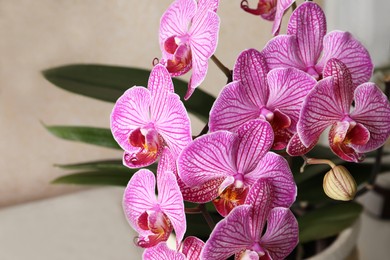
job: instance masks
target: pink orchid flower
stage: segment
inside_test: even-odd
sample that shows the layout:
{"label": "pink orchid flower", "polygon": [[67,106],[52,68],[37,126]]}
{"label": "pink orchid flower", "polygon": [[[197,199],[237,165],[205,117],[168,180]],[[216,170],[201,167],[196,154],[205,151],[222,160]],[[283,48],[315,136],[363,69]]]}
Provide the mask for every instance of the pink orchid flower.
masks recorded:
{"label": "pink orchid flower", "polygon": [[165,242],[159,243],[156,247],[148,248],[144,251],[143,258],[145,260],[196,260],[200,259],[200,255],[202,248],[203,250],[204,243],[203,241],[193,236],[189,236],[184,240],[180,246],[179,250],[173,250],[169,248]]}
{"label": "pink orchid flower", "polygon": [[149,165],[156,161],[165,146],[169,147],[173,154],[177,156],[184,147],[192,140],[190,122],[188,115],[185,108],[178,95],[174,93],[172,81],[168,72],[164,66],[160,65],[156,65],[151,72],[147,88],[135,86],[126,91],[117,101],[111,114],[111,130],[114,137],[118,143],[125,151],[123,159],[124,164],[131,168],[137,168]]}
{"label": "pink orchid flower", "polygon": [[176,178],[172,172],[157,172],[157,178],[158,198],[155,194],[156,179],[153,173],[146,169],[141,169],[134,174],[130,180],[125,190],[123,201],[123,206],[125,214],[131,227],[139,233],[137,245],[145,248],[152,247],[163,241],[166,241],[173,230],[175,230],[177,246],[183,238],[186,228],[186,222],[183,199],[176,181]]}
{"label": "pink orchid flower", "polygon": [[[347,161],[358,162],[362,160],[366,152],[372,151],[382,146],[390,134],[390,104],[387,98],[377,86],[373,83],[365,83],[355,87],[350,73],[347,67],[343,63],[336,59],[330,59],[327,63],[324,69],[324,79],[318,82],[314,89],[309,93],[303,105],[298,124],[298,133],[302,142],[306,146],[310,146],[317,141],[320,135],[327,127],[331,126],[329,134],[329,141],[332,151],[342,159]],[[351,111],[351,107],[353,100],[355,103],[354,107]]]}
{"label": "pink orchid flower", "polygon": [[[288,208],[280,207],[274,207],[276,198],[275,198],[273,186],[267,179],[259,179],[252,187],[248,194],[245,204],[237,207],[224,219],[219,222],[214,229],[204,247],[201,255],[202,259],[224,260],[235,254],[235,259],[283,259],[290,254],[298,242],[298,224],[293,214]],[[262,232],[267,225],[265,233]]]}
{"label": "pink orchid flower", "polygon": [[160,22],[160,34],[159,39],[162,56],[161,62],[168,70],[172,76],[177,76],[185,74],[192,68],[192,75],[189,83],[188,90],[185,96],[186,101],[191,96],[197,86],[202,83],[206,75],[208,67],[208,60],[214,53],[217,45],[219,28],[220,21],[218,16],[215,12],[218,6],[218,0],[200,0],[197,2],[194,0],[175,0],[166,11],[163,15]]}
{"label": "pink orchid flower", "polygon": [[306,72],[314,77],[318,80],[322,78],[323,69],[327,61],[332,58],[337,58],[347,66],[352,75],[353,84],[356,86],[368,81],[372,75],[373,67],[369,54],[365,48],[347,32],[335,31],[326,34],[326,18],[321,8],[316,4],[312,2],[305,2],[298,7],[291,15],[287,30],[287,35],[280,35],[270,40],[262,52],[270,68],[286,68],[293,67]]}
{"label": "pink orchid flower", "polygon": [[210,196],[206,199],[212,200],[218,211],[224,217],[236,206],[244,203],[246,196],[251,185],[259,178],[266,178],[272,181],[275,188],[275,195],[279,198],[280,206],[284,206],[288,207],[294,202],[296,195],[296,188],[291,171],[286,160],[282,157],[273,153],[268,152],[272,145],[273,141],[273,134],[271,126],[268,122],[261,120],[251,120],[237,129],[237,133],[233,133],[226,131],[219,131],[202,136],[196,139],[188,146],[184,149],[178,159],[178,171],[181,179],[188,187],[198,187],[204,185],[213,185],[214,190],[218,190],[219,197],[217,200],[214,193],[205,194]]}
{"label": "pink orchid flower", "polygon": [[239,56],[235,64],[233,72],[233,81],[223,88],[212,108],[210,112],[210,119],[209,126],[211,131],[225,130],[234,131],[242,124],[250,120],[260,118],[269,122],[273,128],[275,137],[272,149],[284,149],[287,145],[292,136],[296,133],[296,126],[303,100],[309,91],[313,88],[316,83],[315,79],[306,73],[294,68],[286,68],[274,69],[268,73],[268,67],[262,54],[254,49],[250,49],[242,52]]}
{"label": "pink orchid flower", "polygon": [[247,0],[243,0],[241,3],[241,8],[245,11],[252,14],[256,15],[260,15],[264,20],[274,21],[272,29],[272,34],[276,36],[279,32],[281,23],[283,16],[287,10],[296,0],[258,0],[257,8],[255,9],[250,8]]}

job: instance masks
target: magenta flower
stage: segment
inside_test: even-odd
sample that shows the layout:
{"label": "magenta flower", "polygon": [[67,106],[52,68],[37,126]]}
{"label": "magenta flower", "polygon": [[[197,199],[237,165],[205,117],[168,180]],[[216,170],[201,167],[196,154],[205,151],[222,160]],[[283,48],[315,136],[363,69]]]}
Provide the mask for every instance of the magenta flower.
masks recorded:
{"label": "magenta flower", "polygon": [[200,253],[204,246],[204,242],[197,238],[192,236],[185,239],[180,246],[179,250],[175,250],[169,249],[165,242],[161,242],[156,246],[151,248],[147,248],[144,252],[143,257],[144,260],[185,260],[196,260],[200,259]]}
{"label": "magenta flower", "polygon": [[[219,222],[214,229],[204,247],[202,253],[202,259],[224,260],[235,254],[236,259],[264,259],[284,259],[294,249],[298,242],[298,224],[293,214],[288,208],[280,207],[274,207],[275,201],[273,186],[269,183],[267,179],[259,179],[252,187],[248,194],[245,204],[237,207],[224,219]],[[267,226],[265,233],[263,235],[263,229]]]}
{"label": "magenta flower", "polygon": [[160,34],[159,39],[162,56],[161,62],[168,70],[172,76],[177,76],[185,74],[192,68],[192,73],[185,99],[187,100],[192,94],[195,88],[202,83],[206,75],[208,67],[208,60],[214,53],[217,45],[219,26],[220,21],[218,16],[215,12],[218,6],[218,0],[199,0],[198,3],[194,0],[175,0],[166,11],[163,15],[160,22]]}
{"label": "magenta flower", "polygon": [[203,200],[214,200],[214,204],[221,215],[225,216],[237,205],[243,204],[250,186],[260,178],[266,178],[272,181],[272,185],[275,187],[275,196],[279,198],[280,206],[284,206],[288,207],[294,202],[296,194],[296,188],[291,171],[286,160],[282,157],[273,153],[268,152],[272,145],[273,141],[273,134],[272,129],[268,122],[261,120],[251,120],[237,129],[237,133],[233,133],[226,131],[219,131],[199,137],[183,150],[178,159],[178,164],[179,176],[186,185],[190,187],[198,187],[204,185],[213,185],[214,190],[218,191],[219,196],[218,200],[213,193],[205,195],[211,195]]}
{"label": "magenta flower", "polygon": [[136,168],[146,166],[156,161],[165,146],[169,147],[173,154],[177,156],[186,145],[192,140],[191,133],[190,122],[186,110],[179,97],[174,91],[172,81],[168,72],[165,67],[157,64],[151,72],[147,89],[143,87],[133,87],[126,91],[117,101],[111,114],[111,130],[114,137],[118,143],[125,151],[123,159],[124,164],[131,168]]}
{"label": "magenta flower", "polygon": [[141,169],[135,173],[129,182],[125,190],[123,201],[123,206],[125,214],[131,227],[136,230],[139,234],[137,245],[145,248],[154,246],[163,241],[166,241],[174,229],[178,246],[183,237],[186,229],[186,222],[183,199],[176,181],[176,177],[170,172],[157,172],[157,178],[158,198],[155,194],[156,179],[153,173],[146,169]]}
{"label": "magenta flower", "polygon": [[[390,104],[386,97],[374,83],[364,83],[355,88],[350,72],[344,64],[336,59],[330,59],[324,69],[324,79],[318,82],[314,89],[309,93],[303,105],[298,126],[298,133],[302,143],[306,146],[310,146],[317,141],[320,135],[327,127],[331,126],[329,134],[329,141],[332,151],[344,160],[348,161],[357,162],[361,161],[365,153],[374,150],[383,145],[390,134]],[[356,102],[354,108],[351,110],[352,101]]]}
{"label": "magenta flower", "polygon": [[326,34],[326,18],[321,8],[316,4],[312,2],[305,2],[298,7],[293,13],[290,18],[287,31],[287,35],[280,35],[270,40],[262,52],[270,68],[286,68],[293,67],[306,72],[317,79],[322,79],[323,69],[327,61],[332,58],[337,58],[347,66],[352,75],[353,84],[356,86],[368,81],[372,75],[373,67],[369,54],[365,48],[347,32],[335,31]]}
{"label": "magenta flower", "polygon": [[264,58],[261,53],[253,49],[242,51],[235,64],[233,74],[233,82],[230,83],[221,91],[210,112],[210,119],[209,126],[211,131],[225,130],[234,131],[242,124],[250,120],[260,118],[269,122],[273,128],[275,137],[272,149],[284,149],[295,132],[303,100],[309,91],[314,87],[316,80],[309,75],[297,69],[291,68],[275,69],[269,72]]}
{"label": "magenta flower", "polygon": [[279,33],[281,23],[283,16],[289,7],[296,1],[294,0],[259,0],[256,9],[253,9],[248,6],[248,0],[242,0],[241,3],[241,8],[245,11],[252,14],[256,15],[260,15],[264,20],[274,21],[272,31],[273,36]]}

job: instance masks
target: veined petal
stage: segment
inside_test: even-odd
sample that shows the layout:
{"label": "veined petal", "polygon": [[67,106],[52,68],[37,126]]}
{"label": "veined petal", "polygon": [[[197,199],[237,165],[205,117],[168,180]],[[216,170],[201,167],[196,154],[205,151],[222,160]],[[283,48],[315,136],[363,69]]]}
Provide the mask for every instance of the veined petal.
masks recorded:
{"label": "veined petal", "polygon": [[352,145],[358,152],[368,152],[376,149],[383,145],[389,136],[390,134],[390,105],[388,99],[378,87],[373,83],[365,83],[356,88],[355,93],[355,109],[351,114],[351,118],[364,125],[370,133],[370,138],[366,145]]}
{"label": "veined petal", "polygon": [[268,67],[265,59],[261,53],[254,49],[249,49],[241,52],[234,66],[233,75],[233,80],[241,82],[245,94],[245,98],[249,100],[249,104],[250,103],[260,108],[265,105],[268,97],[268,89],[266,80],[266,76],[268,72]]}
{"label": "veined petal", "polygon": [[168,171],[166,172],[158,172],[157,176],[158,196],[158,200],[161,210],[167,215],[171,222],[175,231],[177,244],[183,239],[186,228],[186,220],[184,211],[184,207],[183,198],[176,180],[175,176],[172,172]]}
{"label": "veined petal", "polygon": [[145,250],[143,254],[142,259],[147,260],[168,260],[166,259],[173,260],[186,260],[186,258],[184,254],[175,250],[173,250],[169,249],[166,243],[167,242],[160,242],[160,243],[153,247],[145,249]]}
{"label": "veined petal", "polygon": [[219,4],[219,0],[198,0],[198,8],[197,13],[201,13],[205,12],[209,10],[215,12],[216,12]]}
{"label": "veined petal", "polygon": [[274,69],[269,72],[267,76],[269,87],[269,96],[266,107],[272,111],[278,109],[290,118],[291,120],[290,130],[295,132],[297,123],[299,118],[299,114],[304,100],[309,91],[314,87],[317,82],[313,77],[304,72],[294,68],[280,68],[278,69]]}
{"label": "veined petal", "polygon": [[300,54],[301,59],[308,68],[312,67],[316,64],[319,57],[323,48],[323,39],[326,33],[326,20],[325,15],[320,6],[315,3],[311,2],[305,2],[299,6],[291,15],[287,30],[287,34],[291,35],[295,35],[297,38],[298,49]]}
{"label": "veined petal", "polygon": [[318,140],[314,141],[309,147],[304,146],[299,137],[298,133],[295,133],[291,138],[287,146],[286,151],[290,156],[298,156],[303,155],[307,153],[317,144]]}
{"label": "veined petal", "polygon": [[256,181],[258,178],[265,179],[272,185],[272,194],[273,202],[272,207],[290,207],[296,198],[297,192],[297,188],[290,168],[287,161],[283,157],[272,152],[269,152],[259,161],[257,169],[250,173],[248,177]]}
{"label": "veined petal", "polygon": [[125,92],[116,102],[112,111],[111,116],[111,120],[110,125],[113,136],[123,150],[131,150],[132,147],[129,141],[129,136],[131,131],[148,123],[150,119],[149,110],[151,99],[150,91],[142,87],[132,87]]}
{"label": "veined petal", "polygon": [[125,190],[123,200],[123,209],[128,221],[132,228],[139,232],[140,230],[137,224],[138,218],[147,210],[152,209],[157,202],[155,191],[156,182],[154,174],[150,171],[146,169],[141,169],[134,174],[130,180]]}
{"label": "veined petal", "polygon": [[195,0],[177,0],[171,4],[162,16],[160,21],[159,38],[161,49],[164,53],[164,41],[172,36],[181,36],[186,34],[191,21],[195,14],[197,9],[197,4]]}
{"label": "veined petal", "polygon": [[278,207],[272,209],[268,217],[267,224],[267,229],[265,234],[261,239],[261,244],[268,252],[272,259],[283,259],[289,255],[298,243],[299,235],[298,225],[297,221],[292,213],[289,209],[285,208]]}
{"label": "veined petal", "polygon": [[278,35],[270,40],[265,47],[261,52],[264,56],[269,67],[269,69],[280,68],[286,68],[293,67],[305,71],[306,69],[306,65],[301,59],[299,53],[297,39],[295,35]]}
{"label": "veined petal", "polygon": [[272,34],[275,36],[279,34],[280,27],[282,19],[284,15],[287,10],[295,1],[296,0],[278,0],[277,3],[276,7],[276,11],[273,25],[272,30]]}
{"label": "veined petal", "polygon": [[349,113],[353,98],[353,93],[355,89],[350,73],[348,69],[345,64],[338,60],[332,57],[326,64],[324,68],[323,73],[324,78],[330,76],[334,77],[334,86],[333,88],[335,101],[340,109],[345,114]]}
{"label": "veined petal", "polygon": [[235,163],[235,159],[232,151],[234,146],[237,141],[237,135],[226,131],[219,131],[211,134],[204,135],[196,139],[183,150],[178,159],[178,170],[179,176],[186,185],[190,187],[200,186],[209,181],[218,178],[230,176],[236,174]]}
{"label": "veined petal", "polygon": [[252,205],[242,205],[233,209],[230,214],[216,225],[205,245],[201,254],[201,259],[225,260],[232,255],[252,246],[254,240],[252,236],[250,224],[251,222],[251,217]]}
{"label": "veined petal", "polygon": [[260,112],[260,108],[255,104],[250,101],[244,93],[245,86],[239,81],[235,81],[230,83],[224,87],[216,100],[213,105],[210,112],[209,127],[211,132],[214,132],[220,130],[236,131],[239,126],[250,120],[259,118]]}
{"label": "veined petal", "polygon": [[319,81],[317,84],[309,93],[303,103],[299,121],[297,125],[297,128],[300,139],[305,146],[308,147],[318,140],[319,137],[324,130],[335,122],[340,121],[344,115],[343,114],[335,100],[333,87],[334,85],[334,81],[333,77],[328,77]]}
{"label": "veined petal", "polygon": [[152,98],[150,110],[151,118],[155,120],[158,120],[163,112],[167,102],[166,101],[168,95],[174,92],[174,89],[170,74],[164,66],[158,63],[151,72],[148,83],[148,89],[150,90]]}
{"label": "veined petal", "polygon": [[317,66],[319,71],[323,69],[327,61],[332,58],[336,58],[345,64],[351,73],[354,86],[357,86],[367,81],[371,78],[373,70],[373,65],[369,53],[361,43],[352,37],[351,33],[339,31],[333,31],[324,36],[324,44],[323,55],[319,62]]}
{"label": "veined petal", "polygon": [[191,133],[191,129],[190,120],[183,104],[180,100],[180,98],[177,94],[171,93],[167,98],[164,107],[160,116],[155,123],[155,127],[158,132],[163,138],[167,145],[171,150],[174,157],[177,157],[183,148],[192,140]]}
{"label": "veined petal", "polygon": [[185,101],[190,97],[196,87],[198,87],[203,81],[206,75],[208,67],[208,59],[212,56],[215,51],[217,45],[220,21],[218,16],[215,12],[209,11],[206,13],[195,17],[189,33],[190,34],[189,43],[191,48],[192,54],[192,75],[189,83],[189,87],[185,97]]}
{"label": "veined petal", "polygon": [[199,238],[192,236],[188,236],[190,237],[186,237],[182,244],[182,253],[185,255],[187,260],[196,260],[200,259],[200,255],[202,250],[205,243],[201,240]]}
{"label": "veined petal", "polygon": [[273,143],[274,137],[273,131],[271,125],[266,121],[261,120],[252,120],[244,124],[237,129],[237,132],[239,140],[239,144],[237,152],[236,163],[238,172],[244,174],[249,172],[256,168],[260,159],[271,149]]}

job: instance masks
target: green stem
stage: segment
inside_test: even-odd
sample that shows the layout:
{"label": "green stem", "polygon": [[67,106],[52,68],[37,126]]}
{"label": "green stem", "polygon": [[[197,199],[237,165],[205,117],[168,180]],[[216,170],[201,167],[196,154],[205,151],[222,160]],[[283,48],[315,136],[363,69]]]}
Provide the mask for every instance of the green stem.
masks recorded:
{"label": "green stem", "polygon": [[208,211],[207,212],[206,204],[199,204],[199,209],[200,209],[202,214],[211,230],[213,230],[215,226],[215,225],[214,221]]}
{"label": "green stem", "polygon": [[223,65],[221,61],[214,55],[213,56],[212,54],[211,59],[217,66],[225,75],[228,79],[228,82],[232,77],[232,71],[227,68],[227,67]]}

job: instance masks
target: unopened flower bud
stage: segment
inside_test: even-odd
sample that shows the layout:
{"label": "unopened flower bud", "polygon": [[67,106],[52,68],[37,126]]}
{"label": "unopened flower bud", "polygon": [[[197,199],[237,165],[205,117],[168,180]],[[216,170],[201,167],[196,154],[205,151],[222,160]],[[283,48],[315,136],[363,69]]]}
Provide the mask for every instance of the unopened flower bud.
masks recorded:
{"label": "unopened flower bud", "polygon": [[353,199],[356,193],[357,187],[356,183],[354,179],[347,169],[343,166],[334,166],[324,177],[323,182],[323,189],[327,196],[335,200],[349,201]]}

